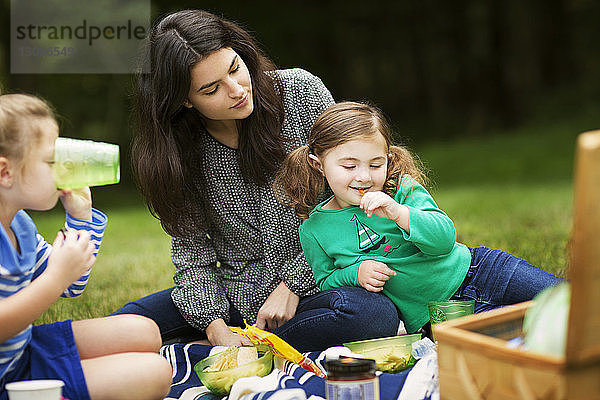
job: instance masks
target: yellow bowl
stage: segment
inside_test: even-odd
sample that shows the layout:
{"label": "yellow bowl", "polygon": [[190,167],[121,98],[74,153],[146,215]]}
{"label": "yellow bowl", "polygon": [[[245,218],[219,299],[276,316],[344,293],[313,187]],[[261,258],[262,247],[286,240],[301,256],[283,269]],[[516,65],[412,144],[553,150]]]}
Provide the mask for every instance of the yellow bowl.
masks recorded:
{"label": "yellow bowl", "polygon": [[259,357],[258,360],[233,368],[226,369],[221,371],[204,371],[205,368],[218,361],[218,354],[208,357],[195,364],[194,369],[203,384],[214,394],[224,396],[228,394],[234,382],[239,378],[251,376],[265,376],[271,372],[273,363],[273,354],[270,346],[261,344],[252,347],[257,347]]}
{"label": "yellow bowl", "polygon": [[344,346],[348,348],[353,352],[376,361],[377,369],[383,372],[393,373],[401,371],[413,365],[415,361],[411,354],[412,350],[412,343],[421,339],[421,334],[403,335],[344,343]]}

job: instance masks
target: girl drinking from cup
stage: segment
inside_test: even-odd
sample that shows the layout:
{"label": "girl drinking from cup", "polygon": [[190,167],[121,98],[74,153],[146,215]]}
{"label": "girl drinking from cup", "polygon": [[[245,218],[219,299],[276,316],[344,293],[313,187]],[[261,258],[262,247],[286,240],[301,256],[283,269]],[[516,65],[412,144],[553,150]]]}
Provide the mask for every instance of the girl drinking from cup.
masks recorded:
{"label": "girl drinking from cup", "polygon": [[[14,381],[38,379],[58,379],[64,381],[63,396],[72,399],[163,399],[170,388],[171,372],[168,362],[156,353],[161,343],[158,327],[150,320],[141,316],[127,315],[79,321],[64,321],[46,325],[32,326],[33,322],[60,297],[75,297],[82,293],[86,285],[104,233],[107,217],[100,211],[93,209],[89,187],[73,190],[56,190],[52,172],[55,142],[58,136],[58,127],[50,107],[40,99],[29,95],[7,94],[0,97],[0,400],[6,400],[5,384]],[[48,210],[54,207],[59,198],[66,211],[66,229],[59,232],[51,245],[39,234],[32,220],[24,210]]]}
{"label": "girl drinking from cup", "polygon": [[[321,290],[348,285],[361,286],[372,292],[382,292],[392,300],[400,312],[409,333],[417,331],[429,322],[428,301],[475,299],[475,313],[531,299],[541,290],[558,282],[557,278],[508,253],[484,247],[470,248],[456,241],[456,232],[453,222],[437,205],[423,185],[425,175],[407,148],[392,145],[390,129],[381,111],[367,104],[344,102],[330,106],[318,118],[312,128],[306,145],[295,150],[288,155],[276,178],[275,191],[286,193],[281,199],[305,220],[299,229],[302,248]],[[333,196],[317,204],[317,197],[326,182],[333,191]]]}

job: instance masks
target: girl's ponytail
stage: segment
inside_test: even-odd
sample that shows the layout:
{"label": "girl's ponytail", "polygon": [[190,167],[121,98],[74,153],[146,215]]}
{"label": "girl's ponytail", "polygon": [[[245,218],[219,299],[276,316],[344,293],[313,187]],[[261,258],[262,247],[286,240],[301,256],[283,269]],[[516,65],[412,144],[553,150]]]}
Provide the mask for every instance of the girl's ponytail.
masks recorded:
{"label": "girl's ponytail", "polygon": [[317,203],[318,196],[322,191],[324,187],[324,176],[310,164],[309,159],[310,150],[308,145],[304,145],[292,151],[285,159],[275,177],[273,186],[276,198],[283,204],[294,209],[297,216],[302,219],[307,219],[309,213]]}
{"label": "girl's ponytail", "polygon": [[383,192],[393,197],[397,192],[399,188],[398,185],[403,175],[407,174],[423,185],[425,185],[427,180],[422,164],[419,159],[415,156],[406,148],[399,146],[392,145],[389,149],[387,178],[383,187]]}

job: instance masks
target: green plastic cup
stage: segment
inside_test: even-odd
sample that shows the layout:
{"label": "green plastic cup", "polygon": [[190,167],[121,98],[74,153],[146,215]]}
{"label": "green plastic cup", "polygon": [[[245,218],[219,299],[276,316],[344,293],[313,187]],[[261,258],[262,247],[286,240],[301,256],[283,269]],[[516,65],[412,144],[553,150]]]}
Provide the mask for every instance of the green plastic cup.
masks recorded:
{"label": "green plastic cup", "polygon": [[[431,325],[468,315],[474,314],[474,308],[475,300],[448,300],[446,301],[434,301],[428,302],[428,307]],[[435,342],[435,336],[432,328],[432,335]]]}
{"label": "green plastic cup", "polygon": [[60,137],[56,139],[54,156],[53,173],[56,186],[60,189],[66,189],[79,188],[87,186],[98,186],[118,183],[120,179],[119,146],[114,144]]}

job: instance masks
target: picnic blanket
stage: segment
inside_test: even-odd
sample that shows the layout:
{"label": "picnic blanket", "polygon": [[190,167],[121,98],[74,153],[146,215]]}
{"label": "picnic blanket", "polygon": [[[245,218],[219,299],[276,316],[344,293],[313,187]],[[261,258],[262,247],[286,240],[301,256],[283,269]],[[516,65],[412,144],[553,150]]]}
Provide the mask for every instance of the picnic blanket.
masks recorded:
{"label": "picnic blanket", "polygon": [[[291,362],[284,362],[279,369],[275,367],[269,376],[243,378],[237,381],[233,386],[228,400],[288,400],[292,399],[325,400],[325,380]],[[168,397],[164,400],[220,400],[221,397],[213,394],[203,385],[193,369],[195,364],[209,355],[212,346],[200,344],[172,344],[161,347],[160,352],[173,366],[173,381]],[[439,390],[437,384],[437,354],[433,352],[418,361],[413,368],[394,374],[383,373],[379,374],[380,400],[398,400],[439,399]],[[324,370],[325,352],[303,353]]]}

